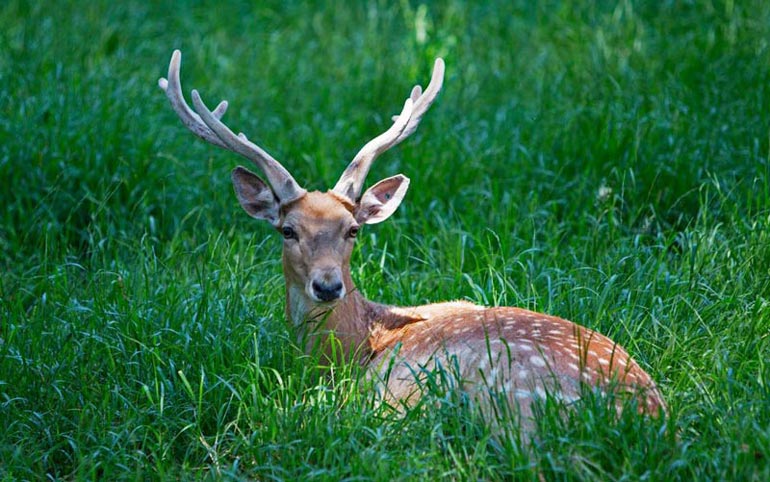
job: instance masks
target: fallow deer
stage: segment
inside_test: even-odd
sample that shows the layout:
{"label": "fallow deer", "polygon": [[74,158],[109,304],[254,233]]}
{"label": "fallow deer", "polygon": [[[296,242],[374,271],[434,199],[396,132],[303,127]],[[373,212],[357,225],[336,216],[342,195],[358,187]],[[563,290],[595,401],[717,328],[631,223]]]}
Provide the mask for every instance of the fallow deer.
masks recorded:
{"label": "fallow deer", "polygon": [[430,83],[424,92],[417,84],[390,128],[366,144],[345,169],[334,188],[326,192],[306,192],[280,163],[242,134],[235,135],[221,120],[228,106],[224,100],[211,112],[196,90],[192,90],[193,110],[188,106],[181,91],[180,76],[181,53],[177,50],[172,54],[167,77],[158,81],[184,125],[200,138],[250,159],[265,175],[267,182],[240,165],[232,171],[232,180],[239,203],[250,216],[269,222],[284,237],[282,258],[286,287],[286,314],[298,330],[311,330],[311,338],[324,344],[333,333],[348,358],[356,357],[371,377],[380,382],[383,400],[395,404],[413,404],[420,396],[420,374],[440,366],[456,366],[460,389],[478,399],[491,389],[518,410],[522,421],[531,419],[534,400],[554,397],[568,405],[590,389],[628,395],[637,401],[639,411],[655,415],[666,410],[664,399],[650,376],[621,346],[599,333],[560,318],[513,307],[484,307],[461,301],[406,307],[389,306],[369,301],[355,288],[350,269],[351,252],[360,227],[385,221],[403,201],[410,179],[400,174],[380,181],[361,194],[369,168],[377,157],[412,134],[442,88],[445,65],[442,59],[436,59]]}

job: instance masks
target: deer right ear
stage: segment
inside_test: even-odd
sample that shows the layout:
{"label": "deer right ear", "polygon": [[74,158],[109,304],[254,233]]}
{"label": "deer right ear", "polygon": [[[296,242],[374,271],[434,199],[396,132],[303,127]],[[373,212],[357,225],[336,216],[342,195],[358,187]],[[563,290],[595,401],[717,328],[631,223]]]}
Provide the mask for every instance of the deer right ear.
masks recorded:
{"label": "deer right ear", "polygon": [[279,201],[269,186],[259,177],[244,167],[238,166],[232,171],[231,176],[236,195],[243,209],[251,216],[257,219],[262,219],[271,223],[275,228],[280,224],[279,213]]}
{"label": "deer right ear", "polygon": [[409,179],[400,174],[398,175],[384,179],[368,189],[363,195],[356,209],[355,218],[359,223],[374,224],[381,222],[385,220],[392,215],[401,203],[405,195],[409,185]]}

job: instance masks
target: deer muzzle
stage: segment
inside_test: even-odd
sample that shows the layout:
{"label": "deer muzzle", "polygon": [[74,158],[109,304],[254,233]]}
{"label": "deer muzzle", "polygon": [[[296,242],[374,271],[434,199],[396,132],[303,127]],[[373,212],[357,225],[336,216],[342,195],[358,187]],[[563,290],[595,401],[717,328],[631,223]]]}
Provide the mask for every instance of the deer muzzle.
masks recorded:
{"label": "deer muzzle", "polygon": [[344,287],[341,269],[337,268],[323,268],[312,272],[306,287],[307,294],[315,301],[326,303],[336,301],[342,298],[344,294]]}

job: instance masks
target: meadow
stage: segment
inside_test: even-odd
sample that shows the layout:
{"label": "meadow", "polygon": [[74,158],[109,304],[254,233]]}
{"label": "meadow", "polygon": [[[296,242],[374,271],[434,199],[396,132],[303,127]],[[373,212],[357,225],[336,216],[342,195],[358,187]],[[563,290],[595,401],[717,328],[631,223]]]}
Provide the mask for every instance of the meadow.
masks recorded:
{"label": "meadow", "polygon": [[[5,480],[235,479],[261,480],[770,480],[770,3],[761,0],[469,2],[138,1],[6,0],[0,4],[0,479]],[[198,140],[181,125],[157,84],[175,48],[183,51],[182,86],[199,89],[208,103],[230,100],[226,121],[272,153],[309,189],[329,189],[360,146],[387,127],[414,83],[427,83],[435,56],[448,64],[444,89],[414,136],[375,162],[369,181],[404,172],[412,181],[405,202],[388,222],[362,230],[353,258],[353,276],[368,299],[404,305],[460,298],[487,305],[513,305],[557,315],[606,334],[626,347],[659,384],[671,411],[661,420],[611,412],[602,399],[586,401],[568,415],[546,405],[531,450],[504,436],[457,394],[436,389],[419,407],[399,416],[379,407],[361,384],[356,366],[325,367],[298,349],[285,317],[279,234],[245,215],[233,194],[228,172],[242,159]]]}

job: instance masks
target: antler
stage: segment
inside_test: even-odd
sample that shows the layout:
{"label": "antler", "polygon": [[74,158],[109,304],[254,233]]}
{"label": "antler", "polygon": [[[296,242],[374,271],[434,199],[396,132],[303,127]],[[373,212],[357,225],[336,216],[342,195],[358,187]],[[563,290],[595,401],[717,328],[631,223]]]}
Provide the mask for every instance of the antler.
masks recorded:
{"label": "antler", "polygon": [[336,193],[345,196],[354,202],[358,201],[366,177],[373,162],[379,155],[404,140],[416,130],[423,116],[434,101],[442,87],[445,68],[442,58],[437,58],[435,62],[431,80],[424,93],[418,84],[412,89],[410,97],[406,101],[400,115],[393,117],[394,123],[389,129],[366,144],[354,158],[343,173],[333,189]]}
{"label": "antler", "polygon": [[174,50],[169,66],[168,79],[160,78],[158,84],[165,91],[173,109],[187,128],[199,137],[213,144],[241,155],[255,163],[264,173],[281,205],[287,204],[303,196],[307,191],[300,187],[288,171],[276,160],[265,151],[247,139],[243,132],[236,135],[220,120],[229,105],[224,99],[212,112],[208,109],[201,99],[197,90],[192,90],[192,98],[195,111],[190,108],[184,99],[181,89],[180,76],[181,54],[180,50]]}

